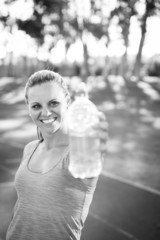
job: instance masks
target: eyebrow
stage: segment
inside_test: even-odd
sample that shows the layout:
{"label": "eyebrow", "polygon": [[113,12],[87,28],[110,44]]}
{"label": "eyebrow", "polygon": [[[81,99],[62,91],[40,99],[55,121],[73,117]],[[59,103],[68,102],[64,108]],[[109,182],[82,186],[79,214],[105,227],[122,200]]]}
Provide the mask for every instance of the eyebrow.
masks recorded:
{"label": "eyebrow", "polygon": [[31,105],[37,104],[41,104],[38,102],[30,102]]}
{"label": "eyebrow", "polygon": [[[49,103],[53,101],[59,101],[59,99],[58,98],[54,98],[54,99],[49,100]],[[33,105],[34,104],[42,104],[39,102],[33,102],[29,103]]]}
{"label": "eyebrow", "polygon": [[57,98],[53,98],[55,99],[51,99],[49,102],[55,101],[59,101],[59,99]]}

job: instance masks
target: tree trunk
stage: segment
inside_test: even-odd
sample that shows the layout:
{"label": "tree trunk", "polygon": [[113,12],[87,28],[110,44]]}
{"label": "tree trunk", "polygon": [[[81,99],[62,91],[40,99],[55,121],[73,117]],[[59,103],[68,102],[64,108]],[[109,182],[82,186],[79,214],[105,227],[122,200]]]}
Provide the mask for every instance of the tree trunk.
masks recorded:
{"label": "tree trunk", "polygon": [[83,66],[81,70],[81,76],[84,82],[86,82],[87,79],[90,74],[88,61],[89,57],[88,52],[87,45],[85,41],[85,39],[84,41],[82,37],[83,51],[83,59],[84,57],[83,62]]}
{"label": "tree trunk", "polygon": [[147,23],[148,13],[146,12],[144,16],[143,21],[141,27],[141,37],[138,51],[135,62],[133,73],[134,76],[139,77],[140,77],[140,73],[142,62],[142,52],[145,40],[146,32],[146,27]]}
{"label": "tree trunk", "polygon": [[128,70],[128,45],[129,45],[128,41],[129,43],[128,38],[129,31],[127,31],[127,33],[125,37],[125,52],[122,57],[122,60],[120,66],[120,74],[125,80],[126,78],[126,77]]}

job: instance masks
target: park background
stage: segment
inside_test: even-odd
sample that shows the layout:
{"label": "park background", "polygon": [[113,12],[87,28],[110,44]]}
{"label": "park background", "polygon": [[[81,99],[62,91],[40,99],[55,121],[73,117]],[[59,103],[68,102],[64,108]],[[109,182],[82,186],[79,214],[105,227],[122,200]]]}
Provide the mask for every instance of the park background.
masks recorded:
{"label": "park background", "polygon": [[105,113],[109,123],[109,132],[108,153],[104,165],[103,174],[112,178],[127,182],[158,194],[160,193],[160,74],[160,0],[95,0],[69,0],[0,0],[0,131],[1,135],[0,142],[0,183],[12,182],[22,157],[23,148],[27,142],[36,138],[36,130],[28,115],[27,107],[24,98],[24,86],[29,76],[37,70],[46,69],[57,71],[67,79],[69,88],[73,97],[78,83],[82,81],[87,83],[90,99]]}

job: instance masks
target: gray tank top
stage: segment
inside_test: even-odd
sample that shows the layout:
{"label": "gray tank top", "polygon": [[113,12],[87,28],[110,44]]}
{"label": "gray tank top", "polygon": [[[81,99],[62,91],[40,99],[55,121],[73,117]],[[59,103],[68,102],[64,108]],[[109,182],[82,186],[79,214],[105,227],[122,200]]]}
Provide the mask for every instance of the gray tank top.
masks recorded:
{"label": "gray tank top", "polygon": [[28,164],[30,160],[40,143],[39,141],[35,141],[29,144],[29,147],[17,172],[15,178],[15,185],[18,197],[17,201],[14,208],[14,214],[7,231],[6,240],[79,240],[80,238],[82,229],[89,210],[96,184],[98,179],[97,178],[81,180],[82,179],[75,179],[68,170],[69,150],[66,151],[55,166],[47,172],[43,173],[35,173],[28,168]]}

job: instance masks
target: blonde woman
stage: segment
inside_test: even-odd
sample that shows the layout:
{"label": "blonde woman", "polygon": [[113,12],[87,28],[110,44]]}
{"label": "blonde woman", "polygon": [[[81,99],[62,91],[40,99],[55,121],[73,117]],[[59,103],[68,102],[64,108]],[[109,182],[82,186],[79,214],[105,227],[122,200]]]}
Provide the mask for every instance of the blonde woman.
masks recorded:
{"label": "blonde woman", "polygon": [[[43,70],[35,73],[30,77],[26,85],[25,92],[26,101],[28,106],[30,116],[37,127],[39,135],[39,139],[31,142],[27,144],[24,150],[23,159],[17,172],[15,178],[15,185],[17,193],[17,200],[14,209],[14,214],[7,231],[6,240],[79,240],[81,235],[81,231],[87,216],[98,178],[84,179],[77,179],[72,176],[68,169],[69,159],[69,142],[65,127],[66,126],[65,119],[70,103],[70,96],[64,79],[58,74],[52,71],[47,70]],[[107,130],[107,124],[104,117],[100,117],[100,121],[97,133],[101,141],[101,151],[106,152]]]}

